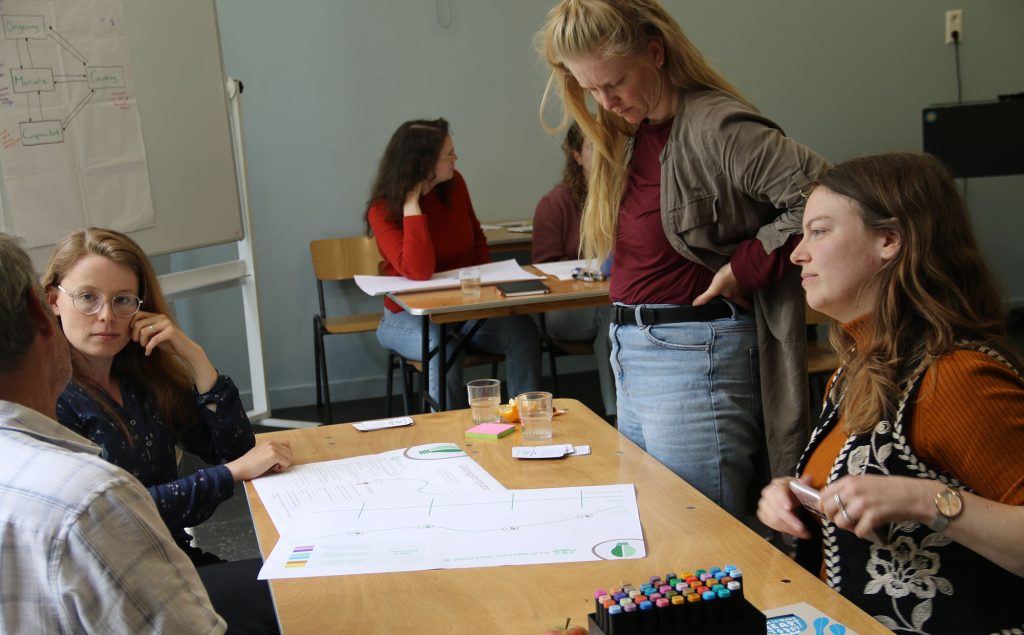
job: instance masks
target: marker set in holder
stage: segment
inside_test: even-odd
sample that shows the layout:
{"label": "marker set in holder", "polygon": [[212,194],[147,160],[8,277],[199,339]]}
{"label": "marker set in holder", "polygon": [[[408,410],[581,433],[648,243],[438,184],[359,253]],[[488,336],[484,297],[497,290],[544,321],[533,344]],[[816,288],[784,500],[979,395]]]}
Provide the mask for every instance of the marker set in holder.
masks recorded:
{"label": "marker set in holder", "polygon": [[589,632],[593,635],[658,635],[720,633],[724,628],[732,635],[763,635],[767,628],[766,617],[745,599],[743,593],[743,573],[733,565],[727,565],[724,569],[717,567],[678,574],[671,572],[662,577],[653,575],[646,583],[637,586],[627,583],[609,590],[598,589],[595,593],[595,612],[589,615]]}

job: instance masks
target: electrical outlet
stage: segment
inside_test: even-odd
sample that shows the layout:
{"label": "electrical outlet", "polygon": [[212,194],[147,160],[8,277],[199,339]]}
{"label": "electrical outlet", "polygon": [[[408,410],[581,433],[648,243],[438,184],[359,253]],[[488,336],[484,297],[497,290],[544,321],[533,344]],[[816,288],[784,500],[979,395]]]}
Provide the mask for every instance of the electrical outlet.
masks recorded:
{"label": "electrical outlet", "polygon": [[956,31],[958,34],[958,41],[962,42],[964,38],[963,21],[963,11],[959,9],[946,11],[945,16],[945,44],[954,44],[953,32]]}

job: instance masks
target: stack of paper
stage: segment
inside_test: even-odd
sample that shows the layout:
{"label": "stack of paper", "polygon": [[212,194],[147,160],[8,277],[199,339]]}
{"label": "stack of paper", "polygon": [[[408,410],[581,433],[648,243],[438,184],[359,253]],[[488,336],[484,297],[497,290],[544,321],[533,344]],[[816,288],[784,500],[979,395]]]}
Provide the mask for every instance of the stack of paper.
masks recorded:
{"label": "stack of paper", "polygon": [[[357,275],[353,278],[359,288],[371,296],[414,291],[422,291],[460,287],[459,269],[435,273],[429,280],[417,281],[400,276],[379,276]],[[473,266],[481,273],[481,284],[485,285],[506,282],[536,279],[543,277],[525,271],[514,259]]]}

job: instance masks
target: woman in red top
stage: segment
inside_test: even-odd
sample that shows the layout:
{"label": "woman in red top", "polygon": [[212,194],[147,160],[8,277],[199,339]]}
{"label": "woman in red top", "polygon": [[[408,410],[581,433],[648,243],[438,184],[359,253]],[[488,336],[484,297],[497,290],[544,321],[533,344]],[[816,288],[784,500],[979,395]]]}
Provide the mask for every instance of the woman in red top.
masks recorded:
{"label": "woman in red top", "polygon": [[[475,214],[465,181],[453,166],[457,158],[446,119],[414,120],[402,124],[391,138],[380,163],[365,217],[369,232],[376,237],[379,250],[385,261],[384,273],[419,280],[429,279],[436,272],[491,262],[485,237]],[[538,388],[540,371],[540,336],[532,320],[522,315],[489,320],[474,334],[468,349],[505,355],[507,368],[508,394],[515,395]],[[415,361],[421,358],[422,323],[420,318],[410,315],[390,300],[385,300],[386,310],[377,331],[378,340],[383,347]],[[466,407],[467,399],[462,384],[462,356],[452,362],[447,375],[447,402],[451,408]],[[438,399],[437,360],[434,356],[429,364],[429,392],[434,399]],[[430,348],[438,346],[439,326],[430,325]],[[465,333],[473,324],[468,321],[460,328]]]}

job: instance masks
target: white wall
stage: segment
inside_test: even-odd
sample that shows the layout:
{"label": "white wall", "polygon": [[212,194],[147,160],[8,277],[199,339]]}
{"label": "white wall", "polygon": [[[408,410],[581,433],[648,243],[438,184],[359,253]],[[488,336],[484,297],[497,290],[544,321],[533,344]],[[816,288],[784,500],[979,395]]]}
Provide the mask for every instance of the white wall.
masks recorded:
{"label": "white wall", "polygon": [[[559,178],[559,139],[544,134],[536,115],[546,74],[532,47],[532,38],[554,0],[217,0],[225,68],[246,85],[243,101],[271,406],[283,407],[313,402],[311,317],[317,306],[307,243],[312,239],[360,233],[363,207],[375,166],[386,140],[399,123],[409,118],[445,116],[451,122],[460,163],[480,218],[494,220],[530,216],[537,199]],[[665,5],[717,68],[791,135],[835,161],[859,154],[921,148],[921,108],[955,99],[953,49],[942,42],[945,9],[964,9],[964,40],[961,48],[965,100],[981,100],[1024,89],[1024,4],[1018,0],[862,0],[854,3],[835,0],[666,0]],[[971,180],[969,197],[981,241],[1013,304],[1024,302],[1020,238],[1024,233],[1024,176]],[[238,291],[178,303],[178,312],[187,330],[205,346],[215,363],[243,386],[248,386]],[[327,338],[334,398],[347,399],[383,394],[384,358],[372,334]],[[328,303],[335,310],[368,311],[378,303],[349,288],[331,288]],[[180,269],[232,257],[223,247],[172,256],[170,265]],[[452,25],[441,29],[435,11],[451,6]]]}

